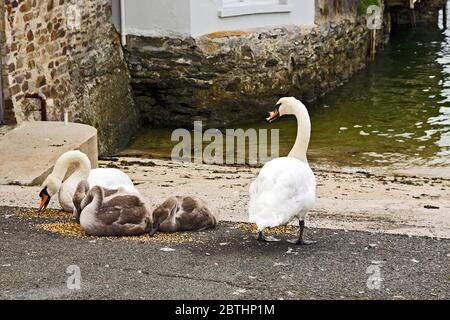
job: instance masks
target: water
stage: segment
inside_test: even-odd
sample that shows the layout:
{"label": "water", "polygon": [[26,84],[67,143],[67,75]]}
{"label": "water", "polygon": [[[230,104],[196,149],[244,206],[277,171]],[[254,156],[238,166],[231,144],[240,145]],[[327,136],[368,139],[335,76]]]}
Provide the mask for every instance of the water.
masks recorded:
{"label": "water", "polygon": [[[312,136],[307,157],[313,162],[344,166],[377,166],[401,168],[422,166],[431,167],[450,166],[450,31],[422,29],[416,31],[406,30],[393,32],[391,42],[370,66],[356,75],[346,84],[314,102],[306,103],[311,116],[312,126]],[[141,132],[130,147],[156,156],[169,156],[174,143],[170,141],[171,129],[146,129]],[[277,120],[274,124],[268,124],[262,119],[255,119],[254,123],[242,125],[236,124],[235,128],[280,128],[280,155],[286,155],[294,143],[297,128],[295,118],[291,117]],[[268,101],[268,110],[276,101]]]}

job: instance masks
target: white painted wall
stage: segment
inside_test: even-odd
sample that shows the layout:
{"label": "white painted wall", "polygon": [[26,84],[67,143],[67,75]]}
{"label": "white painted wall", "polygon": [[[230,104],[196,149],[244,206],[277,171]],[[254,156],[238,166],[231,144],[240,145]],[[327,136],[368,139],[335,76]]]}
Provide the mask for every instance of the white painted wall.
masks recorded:
{"label": "white painted wall", "polygon": [[[125,11],[126,23],[125,32],[128,34],[149,36],[158,35],[188,35],[196,37],[212,32],[249,29],[250,28],[266,27],[295,24],[296,25],[310,25],[314,23],[315,8],[314,7],[314,0],[280,0],[287,1],[291,10],[290,12],[276,13],[266,13],[227,17],[223,18],[219,17],[219,11],[222,7],[223,0],[125,0]],[[263,4],[267,4],[275,0],[258,0]]]}
{"label": "white painted wall", "polygon": [[314,23],[315,9],[314,4],[314,0],[289,0],[287,4],[291,7],[291,11],[287,13],[269,13],[237,16],[222,18],[219,17],[218,12],[221,9],[223,0],[191,0],[191,35],[195,37],[209,33],[218,31],[239,30],[253,28],[295,24],[293,25],[310,25]]}
{"label": "white painted wall", "polygon": [[179,34],[190,35],[190,9],[189,4],[190,0],[125,0],[125,30],[126,34],[141,35],[146,36]]}
{"label": "white painted wall", "polygon": [[112,14],[110,18],[110,20],[114,25],[115,26],[117,31],[120,32],[121,32],[120,19],[120,0],[111,0],[112,6]]}

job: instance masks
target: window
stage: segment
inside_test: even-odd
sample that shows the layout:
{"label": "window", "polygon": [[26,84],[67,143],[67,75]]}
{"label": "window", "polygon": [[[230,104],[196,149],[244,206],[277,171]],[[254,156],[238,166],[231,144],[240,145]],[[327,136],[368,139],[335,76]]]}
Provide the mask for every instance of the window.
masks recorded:
{"label": "window", "polygon": [[222,7],[219,11],[219,17],[223,18],[228,17],[246,15],[268,13],[285,13],[291,11],[291,7],[288,2],[288,0],[222,0]]}

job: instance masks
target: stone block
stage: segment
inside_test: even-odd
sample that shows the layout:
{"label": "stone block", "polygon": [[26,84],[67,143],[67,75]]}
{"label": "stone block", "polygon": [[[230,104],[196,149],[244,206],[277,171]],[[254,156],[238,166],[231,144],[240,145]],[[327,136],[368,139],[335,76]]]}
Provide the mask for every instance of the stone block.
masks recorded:
{"label": "stone block", "polygon": [[71,150],[79,150],[87,154],[94,169],[98,166],[97,139],[97,129],[86,125],[71,123],[67,125],[61,122],[24,122],[24,123],[0,138],[0,174],[0,184],[35,185],[40,185],[51,171],[58,157],[65,152]]}

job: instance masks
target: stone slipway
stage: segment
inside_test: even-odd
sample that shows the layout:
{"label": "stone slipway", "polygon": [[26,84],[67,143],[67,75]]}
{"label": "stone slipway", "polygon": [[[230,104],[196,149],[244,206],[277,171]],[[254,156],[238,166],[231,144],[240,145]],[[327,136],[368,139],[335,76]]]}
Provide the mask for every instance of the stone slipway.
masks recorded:
{"label": "stone slipway", "polygon": [[0,137],[0,185],[18,185],[29,186],[41,184],[45,178],[51,171],[55,162],[60,155],[69,150],[80,150],[88,155],[93,167],[97,167],[97,130],[91,126],[75,123],[69,123],[66,125],[62,122],[26,122]]}
{"label": "stone slipway", "polygon": [[[307,227],[318,228],[362,231],[450,239],[450,179],[444,175],[448,168],[441,168],[440,178],[437,169],[431,177],[417,175],[414,170],[407,175],[402,175],[387,171],[370,170],[364,171],[325,168],[312,164],[317,180],[317,203],[307,218]],[[180,195],[194,195],[206,199],[212,208],[219,211],[219,219],[223,221],[247,222],[248,187],[259,172],[259,168],[233,167],[181,163],[172,161],[131,157],[122,157],[100,161],[100,167],[116,167],[127,173],[132,179],[140,191],[149,201],[154,208],[169,196]],[[40,187],[24,187],[12,185],[0,186],[0,206],[23,207],[38,208]],[[56,198],[50,202],[50,207],[59,208],[58,202]]]}

